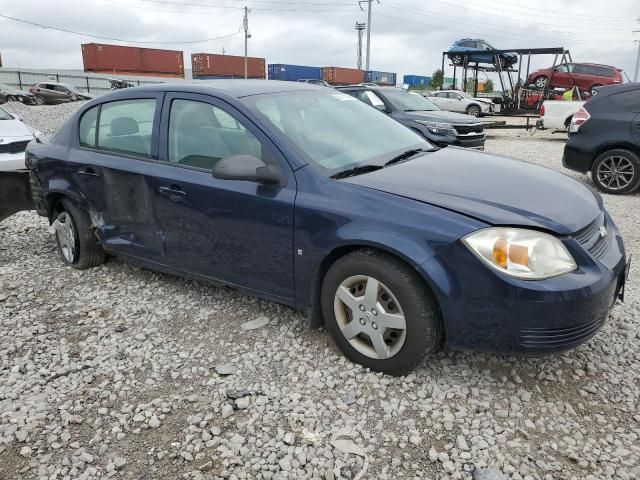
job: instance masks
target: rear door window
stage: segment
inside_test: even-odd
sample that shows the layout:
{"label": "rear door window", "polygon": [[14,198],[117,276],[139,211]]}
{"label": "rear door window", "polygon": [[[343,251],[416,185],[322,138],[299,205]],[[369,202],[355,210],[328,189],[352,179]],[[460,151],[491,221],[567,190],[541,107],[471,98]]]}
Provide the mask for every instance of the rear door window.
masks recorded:
{"label": "rear door window", "polygon": [[135,99],[118,101],[103,104],[99,115],[98,138],[98,149],[147,157],[151,156],[151,146],[156,104],[156,99]]}

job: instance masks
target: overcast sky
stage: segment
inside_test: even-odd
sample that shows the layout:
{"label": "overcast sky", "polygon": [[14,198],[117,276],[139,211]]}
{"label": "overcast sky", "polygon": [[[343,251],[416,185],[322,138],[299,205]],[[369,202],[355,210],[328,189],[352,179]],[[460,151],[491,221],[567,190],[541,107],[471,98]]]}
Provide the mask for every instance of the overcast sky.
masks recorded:
{"label": "overcast sky", "polygon": [[[249,54],[265,58],[270,63],[356,67],[356,42],[355,21],[366,22],[366,12],[362,12],[355,0],[78,0],[0,0],[0,13],[48,26],[133,41],[169,42],[157,45],[108,41],[40,28],[0,17],[0,51],[4,67],[82,69],[80,43],[99,42],[184,50],[186,69],[190,66],[190,54],[197,51],[243,55],[243,36],[239,34],[228,38],[189,45],[176,43],[224,36],[238,32],[242,22],[242,7],[246,4],[251,8]],[[538,0],[531,2],[504,0],[381,0],[373,5],[371,69],[408,74],[429,75],[440,66],[441,54],[454,40],[465,37],[482,38],[499,49],[563,46],[571,51],[574,61],[605,63],[623,68],[632,78],[637,50],[633,42],[632,30],[640,30],[640,0]],[[553,62],[551,57],[535,59],[535,68]]]}

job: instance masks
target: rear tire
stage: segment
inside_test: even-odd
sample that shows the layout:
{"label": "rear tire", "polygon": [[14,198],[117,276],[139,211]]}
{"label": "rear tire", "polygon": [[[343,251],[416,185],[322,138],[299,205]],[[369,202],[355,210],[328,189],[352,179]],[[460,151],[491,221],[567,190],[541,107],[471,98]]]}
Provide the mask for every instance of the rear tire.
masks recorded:
{"label": "rear tire", "polygon": [[7,95],[6,101],[9,102],[13,102],[17,100],[11,95],[9,95],[8,97]]}
{"label": "rear tire", "polygon": [[35,95],[35,103],[38,105],[44,105],[45,103],[45,98],[41,95]]}
{"label": "rear tire", "polygon": [[603,153],[597,157],[591,169],[591,173],[592,179],[597,188],[601,191],[608,194],[627,194],[632,192],[640,186],[640,157],[631,151],[623,149],[615,149]]}
{"label": "rear tire", "polygon": [[104,263],[106,256],[104,251],[95,237],[91,228],[91,221],[87,212],[76,205],[68,199],[63,199],[52,224],[56,232],[56,240],[58,252],[61,259],[65,264],[79,270],[95,267]]}
{"label": "rear tire", "polygon": [[547,77],[543,76],[539,76],[534,79],[534,85],[539,88],[545,88],[547,85],[548,81]]}
{"label": "rear tire", "polygon": [[379,251],[366,249],[355,251],[339,259],[330,267],[323,281],[321,295],[321,305],[326,326],[337,345],[347,358],[370,369],[394,375],[403,374],[415,368],[426,354],[436,352],[442,344],[442,332],[441,321],[435,299],[417,273],[395,257]]}
{"label": "rear tire", "polygon": [[464,63],[464,59],[462,55],[458,54],[455,54],[450,57],[453,65],[459,66],[463,64]]}

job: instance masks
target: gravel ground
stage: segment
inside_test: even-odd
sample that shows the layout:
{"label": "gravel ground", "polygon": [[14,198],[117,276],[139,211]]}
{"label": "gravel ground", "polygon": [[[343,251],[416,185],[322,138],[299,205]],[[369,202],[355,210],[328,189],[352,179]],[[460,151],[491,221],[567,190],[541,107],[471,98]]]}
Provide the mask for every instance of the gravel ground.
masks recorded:
{"label": "gravel ground", "polygon": [[[640,317],[637,275],[633,270],[625,304],[618,304],[600,334],[584,345],[565,354],[525,359],[461,351],[445,351],[425,361],[413,374],[398,378],[372,373],[343,359],[325,331],[305,330],[302,315],[281,305],[248,297],[233,291],[129,266],[114,258],[98,268],[80,272],[61,265],[44,219],[23,211],[0,224],[0,479],[53,478],[210,479],[353,478],[504,479],[628,479],[640,477]],[[559,169],[564,137],[541,132],[533,136],[521,131],[491,131],[486,150]],[[623,233],[629,253],[640,259],[640,211],[637,196],[605,197],[605,203]],[[78,104],[49,107],[14,106],[32,126],[50,134]]]}

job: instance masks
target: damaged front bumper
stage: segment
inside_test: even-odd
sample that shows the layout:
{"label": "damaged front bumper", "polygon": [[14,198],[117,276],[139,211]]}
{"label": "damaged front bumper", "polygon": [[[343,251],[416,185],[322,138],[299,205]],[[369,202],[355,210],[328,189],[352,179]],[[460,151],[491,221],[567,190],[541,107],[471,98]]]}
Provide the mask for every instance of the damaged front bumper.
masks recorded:
{"label": "damaged front bumper", "polygon": [[20,171],[0,172],[0,221],[1,221],[18,212],[22,211],[35,209],[35,205],[32,194],[30,182],[30,175],[28,170]]}

